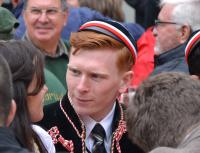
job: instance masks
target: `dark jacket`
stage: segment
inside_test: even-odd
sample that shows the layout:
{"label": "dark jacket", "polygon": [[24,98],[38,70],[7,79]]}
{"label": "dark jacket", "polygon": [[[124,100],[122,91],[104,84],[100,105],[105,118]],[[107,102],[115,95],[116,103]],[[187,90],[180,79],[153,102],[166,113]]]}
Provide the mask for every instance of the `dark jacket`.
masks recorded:
{"label": "dark jacket", "polygon": [[17,6],[10,11],[14,14],[16,18],[20,18],[18,17],[20,16],[23,9],[24,0],[21,0]]}
{"label": "dark jacket", "polygon": [[0,127],[0,153],[30,153],[29,151],[21,147],[19,143],[15,137],[15,136],[11,129],[2,127]]}
{"label": "dark jacket", "polygon": [[170,71],[179,72],[183,72],[189,74],[189,72],[187,64],[185,59],[185,55],[184,51],[185,47],[185,44],[179,46],[178,47],[164,53],[160,55],[155,57],[155,68],[153,72],[152,71],[152,75],[154,75],[158,74],[162,72],[172,72]]}
{"label": "dark jacket", "polygon": [[[51,128],[56,125],[60,133],[65,140],[72,140],[73,142],[74,148],[74,152],[77,153],[81,153],[86,152],[82,150],[86,147],[84,142],[85,138],[81,139],[80,135],[85,133],[85,127],[83,123],[82,124],[78,116],[69,101],[67,96],[65,95],[61,101],[62,102],[57,102],[50,105],[47,105],[44,109],[44,117],[42,121],[41,120],[40,125],[49,130]],[[127,136],[127,132],[125,132],[122,136],[119,142],[120,147],[122,153],[143,153],[143,151],[134,144],[131,143]],[[120,121],[122,115],[121,112],[122,108],[120,104],[118,102],[117,105],[115,112],[113,123],[113,130],[116,134],[116,129],[119,129],[120,125],[119,127],[119,119]],[[54,146],[56,147],[56,151],[66,151],[64,147],[59,143],[58,143]],[[112,142],[114,145],[114,153],[117,153],[116,146],[116,142],[114,138],[113,138]],[[63,108],[66,113],[67,114],[64,114],[62,108]],[[75,128],[72,125],[73,123],[77,130],[76,132]],[[120,122],[121,123],[126,123],[121,120],[123,122]],[[83,144],[82,142],[81,140],[83,140]],[[70,122],[71,119],[71,124]]]}
{"label": "dark jacket", "polygon": [[160,0],[125,0],[129,5],[135,9],[136,13],[136,23],[140,24],[142,26],[146,29],[154,25],[154,21],[157,17],[160,10],[159,5]]}

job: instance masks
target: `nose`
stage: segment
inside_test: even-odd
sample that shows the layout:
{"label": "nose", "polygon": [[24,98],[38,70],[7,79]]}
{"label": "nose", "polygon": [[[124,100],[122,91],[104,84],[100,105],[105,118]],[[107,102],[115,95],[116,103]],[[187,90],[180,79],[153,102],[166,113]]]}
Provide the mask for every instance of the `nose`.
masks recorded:
{"label": "nose", "polygon": [[77,85],[77,88],[79,92],[88,92],[89,90],[89,82],[87,77],[86,76],[82,76],[79,81]]}
{"label": "nose", "polygon": [[153,28],[153,34],[156,38],[157,34],[157,29],[155,25]]}
{"label": "nose", "polygon": [[38,19],[39,21],[45,23],[43,22],[48,22],[48,17],[46,13],[47,12],[41,12],[41,14]]}
{"label": "nose", "polygon": [[43,87],[44,92],[47,93],[48,92],[48,88],[45,84]]}

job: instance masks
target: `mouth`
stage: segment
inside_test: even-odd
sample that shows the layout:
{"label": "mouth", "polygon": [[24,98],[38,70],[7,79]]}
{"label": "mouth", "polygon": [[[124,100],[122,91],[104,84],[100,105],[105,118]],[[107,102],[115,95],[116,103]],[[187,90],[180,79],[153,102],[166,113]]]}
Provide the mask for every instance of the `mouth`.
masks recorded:
{"label": "mouth", "polygon": [[93,101],[91,99],[83,98],[75,98],[77,102],[78,101],[80,103],[87,103]]}
{"label": "mouth", "polygon": [[50,27],[36,27],[36,30],[43,31],[48,31],[54,29]]}

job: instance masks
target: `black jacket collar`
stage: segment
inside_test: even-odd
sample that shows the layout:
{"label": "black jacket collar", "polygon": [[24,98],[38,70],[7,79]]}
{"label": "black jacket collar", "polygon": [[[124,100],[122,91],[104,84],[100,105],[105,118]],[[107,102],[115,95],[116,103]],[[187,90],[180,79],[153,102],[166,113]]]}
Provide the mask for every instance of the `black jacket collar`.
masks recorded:
{"label": "black jacket collar", "polygon": [[169,62],[169,58],[171,60],[178,58],[186,56],[185,55],[184,49],[185,49],[186,44],[181,44],[183,45],[180,45],[177,47],[165,52],[165,53],[160,54],[162,55],[156,56],[154,58],[155,62],[155,66],[163,65],[164,63]]}

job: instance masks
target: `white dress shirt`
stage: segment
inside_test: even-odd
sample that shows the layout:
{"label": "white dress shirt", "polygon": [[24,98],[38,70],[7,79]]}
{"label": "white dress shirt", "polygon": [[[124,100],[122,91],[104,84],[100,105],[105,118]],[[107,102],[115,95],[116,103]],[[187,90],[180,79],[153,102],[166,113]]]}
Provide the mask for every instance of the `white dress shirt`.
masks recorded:
{"label": "white dress shirt", "polygon": [[85,125],[86,129],[86,146],[89,150],[91,153],[94,142],[92,138],[91,133],[92,130],[96,124],[96,123],[100,123],[104,129],[106,133],[106,136],[104,140],[105,150],[106,148],[107,153],[110,153],[111,149],[112,133],[112,125],[116,104],[116,102],[113,106],[112,110],[108,113],[106,117],[99,122],[96,122],[95,120],[88,116],[81,116],[81,118]]}

